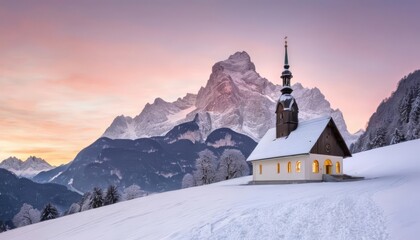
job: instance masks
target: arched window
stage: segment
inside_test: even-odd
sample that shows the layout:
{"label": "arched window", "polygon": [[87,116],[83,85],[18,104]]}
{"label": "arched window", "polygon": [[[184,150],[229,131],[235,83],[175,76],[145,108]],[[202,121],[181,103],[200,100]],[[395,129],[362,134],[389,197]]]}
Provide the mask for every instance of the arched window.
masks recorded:
{"label": "arched window", "polygon": [[292,167],[291,162],[288,162],[288,173],[291,173],[292,171]]}
{"label": "arched window", "polygon": [[259,174],[262,174],[262,164],[259,164]]}
{"label": "arched window", "polygon": [[339,174],[341,173],[340,162],[337,161],[336,164],[336,173]]}
{"label": "arched window", "polygon": [[299,161],[297,161],[296,166],[296,172],[300,172],[301,170],[301,162]]}
{"label": "arched window", "polygon": [[280,163],[277,163],[277,172],[279,175],[280,171]]}
{"label": "arched window", "polygon": [[319,162],[316,160],[314,160],[312,164],[312,172],[315,173],[319,173]]}

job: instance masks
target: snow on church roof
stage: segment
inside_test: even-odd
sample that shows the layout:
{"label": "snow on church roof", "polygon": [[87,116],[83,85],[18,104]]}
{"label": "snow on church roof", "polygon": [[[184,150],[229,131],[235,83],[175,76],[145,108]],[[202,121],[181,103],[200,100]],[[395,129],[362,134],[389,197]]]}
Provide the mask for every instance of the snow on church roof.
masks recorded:
{"label": "snow on church roof", "polygon": [[269,129],[260,141],[247,160],[248,161],[260,160],[278,157],[282,157],[295,155],[308,154],[317,141],[331,119],[331,117],[323,117],[315,119],[301,122],[299,122],[297,129],[291,132],[288,137],[276,138],[276,127]]}

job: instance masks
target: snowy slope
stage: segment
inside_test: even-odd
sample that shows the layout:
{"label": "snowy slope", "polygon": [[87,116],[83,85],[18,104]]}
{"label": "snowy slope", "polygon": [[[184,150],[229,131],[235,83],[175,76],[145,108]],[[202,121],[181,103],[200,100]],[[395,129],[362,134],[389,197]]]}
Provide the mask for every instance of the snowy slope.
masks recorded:
{"label": "snowy slope", "polygon": [[[235,131],[246,135],[258,141],[266,132],[270,128],[275,126],[275,109],[280,93],[281,85],[276,85],[259,75],[249,55],[245,52],[236,52],[227,59],[214,64],[207,84],[199,90],[197,94],[188,94],[183,98],[179,98],[172,103],[158,98],[151,104],[147,104],[139,115],[133,118],[124,116],[117,116],[102,136],[114,139],[135,139],[143,137],[160,136],[166,133],[176,125],[192,120],[198,112],[202,124],[200,128],[206,130],[201,133],[204,139],[212,130],[220,128],[229,128]],[[297,78],[293,86],[294,94],[299,106],[299,117],[302,121],[322,116],[332,116],[348,145],[356,140],[358,136],[350,134],[347,129],[342,113],[339,109],[332,109],[329,103],[318,88],[309,89],[302,86]]]}
{"label": "snowy slope", "polygon": [[369,239],[417,239],[420,234],[420,211],[418,186],[420,186],[420,163],[417,155],[420,139],[356,154],[344,161],[344,169],[346,173],[366,176],[368,179],[363,181],[339,183],[318,183],[279,185],[245,185],[252,177],[246,177],[210,185],[162,193],[93,210],[25,227],[0,234],[0,239],[211,239]]}

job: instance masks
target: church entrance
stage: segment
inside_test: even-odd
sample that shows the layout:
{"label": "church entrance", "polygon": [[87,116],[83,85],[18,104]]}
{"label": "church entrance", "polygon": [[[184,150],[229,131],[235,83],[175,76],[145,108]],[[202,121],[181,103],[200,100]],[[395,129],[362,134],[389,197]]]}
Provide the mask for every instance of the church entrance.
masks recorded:
{"label": "church entrance", "polygon": [[332,169],[333,165],[331,161],[332,160],[326,159],[328,160],[325,160],[324,164],[325,174],[332,174]]}

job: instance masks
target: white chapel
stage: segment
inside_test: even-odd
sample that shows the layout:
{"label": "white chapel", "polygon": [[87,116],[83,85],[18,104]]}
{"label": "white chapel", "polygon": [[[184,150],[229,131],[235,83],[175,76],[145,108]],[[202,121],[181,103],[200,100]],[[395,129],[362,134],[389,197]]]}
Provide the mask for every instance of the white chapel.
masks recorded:
{"label": "white chapel", "polygon": [[287,49],[287,40],[285,46],[285,55],[284,70],[281,76],[283,83],[283,87],[281,90],[281,95],[277,103],[276,112],[276,127],[269,129],[260,141],[247,160],[252,162],[253,170],[253,183],[276,182],[301,182],[322,181],[324,175],[343,175],[343,158],[350,157],[351,154],[336,125],[331,117],[323,117],[299,122],[298,117],[299,108],[295,99],[292,95],[293,90],[290,81],[293,76],[289,69]]}

